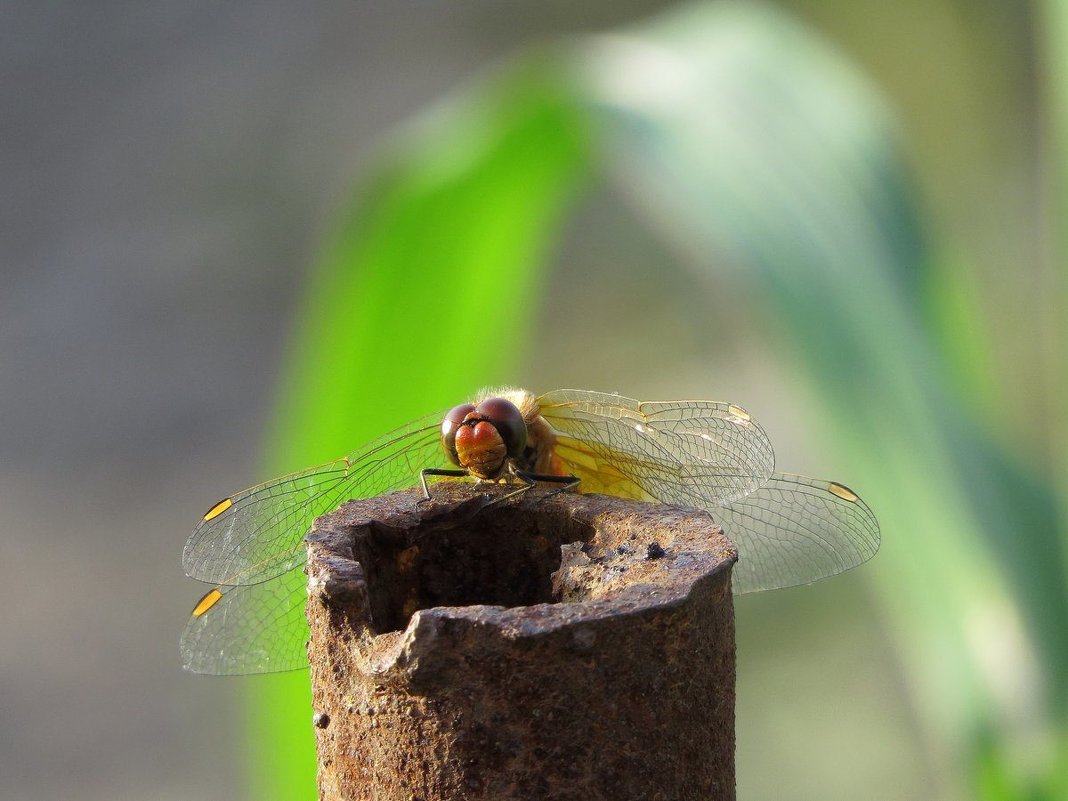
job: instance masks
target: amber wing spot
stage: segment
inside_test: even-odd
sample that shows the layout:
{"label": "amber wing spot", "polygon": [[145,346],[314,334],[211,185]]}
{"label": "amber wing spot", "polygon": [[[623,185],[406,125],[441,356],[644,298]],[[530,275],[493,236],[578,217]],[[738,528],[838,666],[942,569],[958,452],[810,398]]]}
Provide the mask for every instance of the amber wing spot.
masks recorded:
{"label": "amber wing spot", "polygon": [[849,488],[836,482],[829,482],[828,487],[828,491],[840,498],[852,503],[859,502],[859,496]]}
{"label": "amber wing spot", "polygon": [[192,614],[195,617],[200,617],[213,607],[223,596],[222,591],[217,588],[213,588],[201,598],[194,608]]}
{"label": "amber wing spot", "polygon": [[213,505],[204,515],[203,520],[207,522],[220,515],[232,506],[233,502],[231,498],[226,498]]}
{"label": "amber wing spot", "polygon": [[733,416],[744,422],[750,422],[752,419],[751,415],[744,409],[738,406],[732,404],[728,406],[728,413]]}

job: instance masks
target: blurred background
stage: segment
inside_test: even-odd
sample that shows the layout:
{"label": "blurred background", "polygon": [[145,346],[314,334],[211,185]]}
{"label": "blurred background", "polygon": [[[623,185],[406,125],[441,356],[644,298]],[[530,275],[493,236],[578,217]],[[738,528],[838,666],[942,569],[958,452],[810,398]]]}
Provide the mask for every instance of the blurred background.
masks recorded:
{"label": "blurred background", "polygon": [[1066,480],[1064,228],[1068,13],[1061,2],[808,0],[712,5],[653,2],[315,3],[310,2],[0,2],[0,167],[0,601],[0,797],[108,799],[314,798],[307,675],[215,680],[180,671],[176,639],[201,588],[180,573],[181,546],[200,513],[217,498],[275,474],[334,457],[416,415],[459,402],[481,385],[509,381],[537,391],[572,386],[650,398],[711,397],[748,407],[777,445],[778,469],[842,480],[866,497],[882,522],[883,552],[867,566],[822,585],[738,598],[738,796],[743,799],[1051,799],[1068,797]]}

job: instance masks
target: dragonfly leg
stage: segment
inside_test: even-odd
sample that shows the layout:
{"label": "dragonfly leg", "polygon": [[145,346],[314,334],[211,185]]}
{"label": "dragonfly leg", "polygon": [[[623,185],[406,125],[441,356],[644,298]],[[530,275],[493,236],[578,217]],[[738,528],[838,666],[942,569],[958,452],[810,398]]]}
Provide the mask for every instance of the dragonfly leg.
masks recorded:
{"label": "dragonfly leg", "polygon": [[485,505],[483,509],[515,497],[528,491],[535,486],[536,482],[530,479],[525,475],[516,470],[510,464],[509,469],[510,475],[522,481],[523,485],[516,489],[494,498]]}
{"label": "dragonfly leg", "polygon": [[522,487],[493,499],[487,506],[508,500],[529,491],[540,481],[564,485],[547,493],[542,497],[548,497],[576,486],[580,483],[581,479],[573,475],[565,476],[530,473],[514,469],[514,467],[509,467],[509,473],[523,483]]}
{"label": "dragonfly leg", "polygon": [[561,484],[561,486],[549,492],[545,493],[544,497],[549,497],[573,488],[577,486],[581,483],[581,478],[573,475],[564,476],[545,474],[526,473],[517,471],[516,475],[525,480],[529,479],[533,483],[541,482]]}
{"label": "dragonfly leg", "polygon": [[419,503],[423,503],[432,500],[427,481],[427,476],[463,477],[468,475],[468,471],[457,469],[444,469],[428,468],[420,471],[420,481],[424,497]]}

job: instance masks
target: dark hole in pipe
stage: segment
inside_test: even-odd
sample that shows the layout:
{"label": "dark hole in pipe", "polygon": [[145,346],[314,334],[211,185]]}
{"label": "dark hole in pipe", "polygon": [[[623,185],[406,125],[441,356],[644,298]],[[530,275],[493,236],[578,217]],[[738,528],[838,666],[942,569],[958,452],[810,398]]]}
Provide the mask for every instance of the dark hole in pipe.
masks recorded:
{"label": "dark hole in pipe", "polygon": [[402,532],[382,527],[372,529],[369,536],[358,539],[354,545],[355,558],[362,564],[367,579],[373,626],[377,634],[404,629],[414,611],[441,606],[494,605],[512,607],[554,602],[551,577],[561,564],[561,545],[592,540],[594,529],[546,506],[532,513],[529,507],[517,509],[504,502],[462,519],[436,520]]}

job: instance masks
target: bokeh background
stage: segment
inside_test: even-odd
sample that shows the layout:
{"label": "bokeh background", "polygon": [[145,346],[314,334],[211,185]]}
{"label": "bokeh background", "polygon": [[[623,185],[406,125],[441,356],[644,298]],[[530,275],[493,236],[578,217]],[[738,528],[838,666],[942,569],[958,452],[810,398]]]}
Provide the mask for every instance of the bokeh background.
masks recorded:
{"label": "bokeh background", "polygon": [[310,2],[0,2],[0,223],[0,798],[311,799],[310,714],[300,676],[222,680],[191,676],[178,669],[177,636],[200,588],[180,574],[180,547],[198,515],[218,497],[271,475],[335,456],[417,414],[453,404],[484,383],[513,382],[539,391],[571,385],[644,397],[710,397],[744,404],[770,432],[781,469],[840,479],[864,494],[883,522],[883,551],[870,565],[822,585],[738,598],[738,777],[740,799],[1052,799],[1068,797],[1065,505],[1064,156],[1068,140],[1068,11],[1061,2],[815,0],[699,5],[646,2]]}

